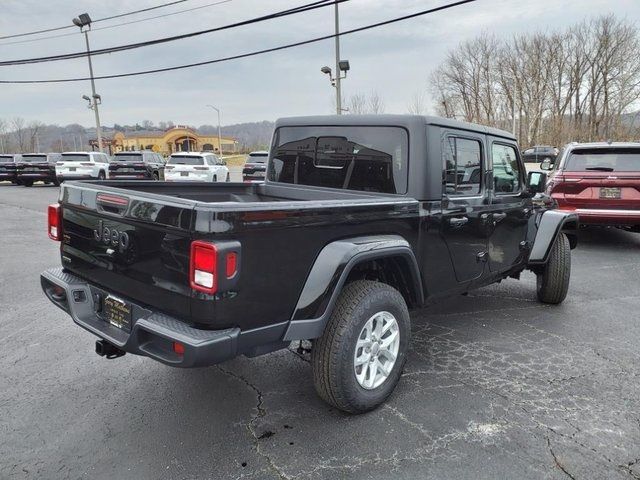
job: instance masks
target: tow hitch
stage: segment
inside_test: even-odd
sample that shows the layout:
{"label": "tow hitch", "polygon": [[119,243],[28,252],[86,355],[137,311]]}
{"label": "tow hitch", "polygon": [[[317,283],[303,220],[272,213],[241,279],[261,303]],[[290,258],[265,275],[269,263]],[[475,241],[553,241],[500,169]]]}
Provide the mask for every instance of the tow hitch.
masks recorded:
{"label": "tow hitch", "polygon": [[96,340],[95,351],[99,356],[103,356],[109,359],[114,359],[125,355],[126,352],[120,349],[108,342],[104,340]]}

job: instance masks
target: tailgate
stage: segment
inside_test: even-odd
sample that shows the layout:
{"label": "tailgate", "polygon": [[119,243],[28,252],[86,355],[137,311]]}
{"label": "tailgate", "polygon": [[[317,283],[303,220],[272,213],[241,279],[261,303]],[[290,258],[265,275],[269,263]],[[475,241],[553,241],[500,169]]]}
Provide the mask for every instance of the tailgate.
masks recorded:
{"label": "tailgate", "polygon": [[607,174],[587,172],[578,174],[570,173],[565,173],[563,193],[566,203],[579,208],[639,209],[640,209],[640,175],[626,172],[612,172]]}
{"label": "tailgate", "polygon": [[148,171],[145,164],[141,162],[112,162],[109,166],[109,176],[112,178],[122,177],[135,178],[145,178],[149,176]]}
{"label": "tailgate", "polygon": [[160,196],[149,198],[139,194],[117,189],[98,190],[74,185],[63,187],[60,202],[63,207],[63,236],[61,250],[63,266],[77,275],[114,293],[142,304],[149,305],[183,319],[190,317],[189,254],[193,209],[193,204],[172,198],[164,199]]}

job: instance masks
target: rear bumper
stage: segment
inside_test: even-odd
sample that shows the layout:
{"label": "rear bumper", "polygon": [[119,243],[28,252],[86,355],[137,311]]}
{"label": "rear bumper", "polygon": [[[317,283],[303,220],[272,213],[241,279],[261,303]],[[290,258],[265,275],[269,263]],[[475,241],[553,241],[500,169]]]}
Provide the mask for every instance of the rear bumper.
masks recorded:
{"label": "rear bumper", "polygon": [[17,175],[14,173],[0,173],[0,181],[16,181],[17,179]]}
{"label": "rear bumper", "polygon": [[36,181],[41,180],[50,180],[52,181],[56,179],[56,175],[52,172],[50,173],[19,173],[18,176],[19,179],[23,179]]}
{"label": "rear bumper", "polygon": [[61,182],[67,180],[71,181],[72,180],[96,180],[97,178],[90,175],[57,175],[58,180]]}
{"label": "rear bumper", "polygon": [[591,225],[618,225],[623,226],[636,225],[640,225],[640,210],[610,209],[580,208],[574,208],[560,207],[560,210],[570,213],[574,213],[578,214],[580,224]]}
{"label": "rear bumper", "polygon": [[[235,357],[238,353],[239,328],[231,328],[223,330],[206,330],[194,328],[177,319],[130,302],[132,306],[132,319],[131,332],[127,332],[110,324],[101,317],[100,303],[109,293],[72,274],[66,272],[60,267],[45,270],[41,275],[41,286],[48,299],[71,316],[74,322],[95,335],[124,351],[134,354],[147,356],[170,366],[186,368],[213,365]],[[173,342],[180,342],[184,347],[184,353],[180,355],[173,351]]]}
{"label": "rear bumper", "polygon": [[119,180],[117,179],[124,180],[150,180],[154,178],[148,173],[118,173],[113,171],[109,171],[108,176],[109,180]]}

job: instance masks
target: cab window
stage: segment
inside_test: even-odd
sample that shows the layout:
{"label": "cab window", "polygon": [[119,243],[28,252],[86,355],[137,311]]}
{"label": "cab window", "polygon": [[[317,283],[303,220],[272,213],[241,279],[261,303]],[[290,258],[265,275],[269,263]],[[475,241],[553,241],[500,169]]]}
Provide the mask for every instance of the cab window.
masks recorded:
{"label": "cab window", "polygon": [[452,136],[448,136],[445,140],[443,148],[443,173],[444,191],[446,195],[459,195],[464,196],[477,195],[481,192],[482,172],[482,151],[480,142],[478,140]]}
{"label": "cab window", "polygon": [[516,193],[520,191],[522,186],[522,173],[515,148],[509,145],[495,143],[492,145],[493,177],[494,189],[497,194],[503,194]]}

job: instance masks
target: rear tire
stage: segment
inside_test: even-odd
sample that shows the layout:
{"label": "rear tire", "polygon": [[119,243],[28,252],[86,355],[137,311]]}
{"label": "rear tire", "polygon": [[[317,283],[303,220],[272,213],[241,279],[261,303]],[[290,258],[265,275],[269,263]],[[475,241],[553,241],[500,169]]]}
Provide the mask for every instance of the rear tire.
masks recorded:
{"label": "rear tire", "polygon": [[537,297],[540,302],[551,304],[560,304],[566,298],[570,281],[571,265],[571,253],[569,239],[564,233],[560,233],[556,238],[552,247],[549,259],[542,271],[537,274]]}
{"label": "rear tire", "polygon": [[106,179],[106,175],[104,171],[100,171],[98,175],[98,180],[104,180]]}
{"label": "rear tire", "polygon": [[152,177],[153,180],[157,181],[159,180],[159,176],[157,172],[153,172]]}
{"label": "rear tire", "polygon": [[[319,396],[330,405],[349,413],[363,413],[374,409],[384,402],[393,391],[400,378],[405,363],[410,340],[410,320],[407,306],[401,294],[389,285],[372,281],[356,281],[345,286],[338,299],[322,336],[314,342],[311,360],[315,388]],[[389,341],[393,331],[399,336],[395,358],[391,364],[392,353],[383,352],[385,341]],[[383,328],[378,331],[374,328],[376,318],[386,318],[385,328],[392,327],[380,334]],[[368,339],[366,329],[370,324],[369,334],[374,333],[372,344]]]}
{"label": "rear tire", "polygon": [[217,177],[215,174],[212,179],[212,182],[215,183],[217,182]]}
{"label": "rear tire", "polygon": [[32,187],[33,183],[32,181],[23,181],[22,184],[23,186],[28,187]]}
{"label": "rear tire", "polygon": [[226,182],[230,182],[230,175],[231,174],[227,173],[226,178]]}

